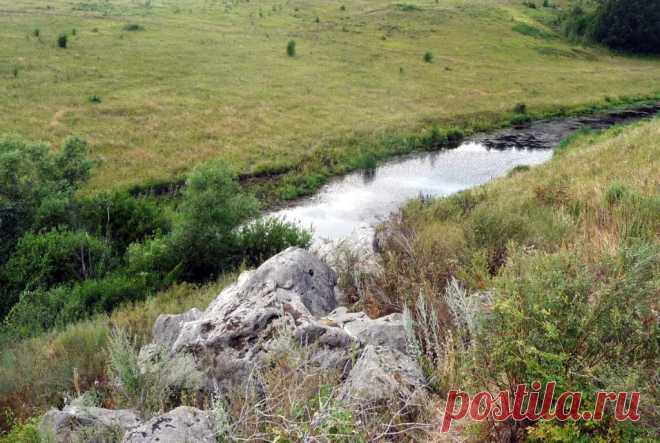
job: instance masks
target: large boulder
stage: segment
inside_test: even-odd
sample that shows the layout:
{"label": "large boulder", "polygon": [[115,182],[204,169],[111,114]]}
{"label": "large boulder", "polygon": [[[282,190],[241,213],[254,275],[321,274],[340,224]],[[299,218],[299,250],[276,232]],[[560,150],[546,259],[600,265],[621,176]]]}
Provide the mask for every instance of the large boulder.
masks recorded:
{"label": "large boulder", "polygon": [[153,418],[141,426],[134,429],[125,434],[122,443],[149,443],[153,442],[164,443],[183,443],[187,442],[204,443],[216,443],[216,432],[214,423],[209,413],[192,407],[181,406],[165,414]]}
{"label": "large boulder", "polygon": [[400,407],[413,408],[419,404],[424,392],[425,383],[423,374],[417,362],[404,353],[388,347],[367,345],[341,389],[339,398],[357,409],[368,409],[393,402],[398,403]]}
{"label": "large boulder", "polygon": [[62,410],[52,409],[45,414],[40,425],[40,433],[44,441],[50,441],[60,443],[84,442],[95,443],[118,442],[127,431],[143,424],[135,413],[129,410],[111,410],[93,407],[67,406]]}
{"label": "large boulder", "polygon": [[383,346],[398,350],[403,353],[407,352],[407,337],[402,314],[398,313],[391,314],[377,319],[370,319],[365,312],[357,312],[351,313],[344,307],[340,307],[321,320],[326,323],[342,329],[348,336],[363,345]]}
{"label": "large boulder", "polygon": [[[336,274],[331,268],[309,252],[298,248],[289,248],[267,261],[256,270],[243,273],[235,284],[225,289],[203,313],[190,312],[177,316],[160,316],[154,329],[154,343],[143,348],[141,355],[145,368],[167,368],[169,361],[186,356],[191,357],[197,370],[202,374],[200,388],[208,392],[225,394],[242,387],[246,380],[254,380],[260,369],[281,351],[279,338],[286,336],[309,349],[311,362],[321,367],[339,370],[350,386],[349,392],[375,389],[385,396],[394,393],[405,394],[410,386],[420,385],[421,373],[415,361],[406,356],[407,340],[402,314],[393,314],[377,319],[371,319],[364,313],[350,313],[346,307],[337,307],[336,292]],[[370,374],[376,374],[379,378],[367,385]],[[359,354],[364,349],[355,369],[354,356]],[[391,377],[400,372],[403,378]],[[403,380],[403,386],[397,386],[398,380]]]}
{"label": "large boulder", "polygon": [[323,239],[317,239],[310,248],[311,252],[336,271],[348,271],[365,275],[376,275],[383,271],[380,257],[378,253],[378,247],[375,229],[369,226],[360,226],[353,230],[349,236],[345,238],[335,240]]}
{"label": "large boulder", "polygon": [[[160,323],[169,327],[155,328],[155,333],[162,331],[161,336],[156,336],[153,342],[166,346],[166,355],[170,358],[182,353],[193,355],[201,371],[205,373],[204,387],[209,390],[227,390],[243,382],[254,368],[259,366],[267,350],[267,343],[280,330],[292,331],[297,327],[313,321],[317,317],[329,314],[337,305],[335,297],[336,274],[316,257],[301,248],[289,248],[265,262],[257,270],[242,274],[237,283],[224,290],[200,316],[192,315],[195,319],[180,322],[174,318]],[[150,358],[155,352],[145,352]],[[176,334],[176,339],[170,339]]]}

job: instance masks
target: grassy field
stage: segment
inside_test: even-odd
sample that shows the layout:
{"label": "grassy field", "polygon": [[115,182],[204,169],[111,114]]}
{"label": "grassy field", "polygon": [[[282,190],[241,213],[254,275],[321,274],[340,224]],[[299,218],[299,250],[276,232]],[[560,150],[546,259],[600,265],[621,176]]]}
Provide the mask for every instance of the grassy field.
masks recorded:
{"label": "grassy field", "polygon": [[[355,149],[355,140],[376,140],[384,133],[416,132],[431,126],[487,126],[522,101],[534,113],[616,100],[620,97],[642,97],[660,93],[660,59],[616,55],[601,48],[573,46],[558,36],[548,25],[558,10],[545,8],[529,9],[517,1],[453,0],[423,0],[403,4],[381,0],[337,1],[265,1],[257,2],[201,0],[53,0],[48,2],[0,0],[0,130],[16,132],[28,138],[58,144],[69,134],[79,134],[90,140],[94,156],[100,161],[88,189],[98,190],[179,178],[196,163],[220,156],[242,173],[296,164],[307,154],[327,148],[343,151]],[[287,57],[287,41],[296,40],[296,56]],[[68,34],[67,49],[58,48],[57,37]],[[423,59],[427,50],[434,55],[430,64]]]}

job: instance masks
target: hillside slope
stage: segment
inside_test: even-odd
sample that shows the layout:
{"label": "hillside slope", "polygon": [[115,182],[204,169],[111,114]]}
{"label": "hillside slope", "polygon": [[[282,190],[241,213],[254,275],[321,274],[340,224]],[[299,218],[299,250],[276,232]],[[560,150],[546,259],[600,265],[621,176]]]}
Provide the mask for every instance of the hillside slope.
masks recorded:
{"label": "hillside slope", "polygon": [[[0,109],[0,127],[30,139],[49,141],[55,146],[73,132],[89,140],[100,163],[89,187],[97,190],[179,178],[195,164],[219,156],[243,172],[281,170],[297,162],[314,147],[348,150],[380,133],[414,132],[437,122],[440,126],[481,127],[505,120],[516,102],[525,102],[530,112],[537,113],[609,101],[623,97],[652,95],[659,91],[660,62],[656,59],[617,55],[599,48],[586,48],[568,43],[549,27],[559,9],[526,7],[516,0],[422,0],[400,4],[384,0],[263,2],[146,0],[79,1],[55,0],[49,2],[0,0]],[[296,40],[296,57],[286,56],[287,41]],[[59,34],[67,34],[67,49],[56,46]],[[426,52],[432,53],[430,64],[423,59]]]}

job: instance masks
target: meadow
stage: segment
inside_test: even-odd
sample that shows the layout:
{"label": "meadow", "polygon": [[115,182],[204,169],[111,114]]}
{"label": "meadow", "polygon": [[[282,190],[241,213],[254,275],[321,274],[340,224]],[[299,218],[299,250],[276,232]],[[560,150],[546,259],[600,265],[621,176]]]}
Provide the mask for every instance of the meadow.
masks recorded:
{"label": "meadow", "polygon": [[[0,0],[0,126],[3,132],[15,132],[28,139],[60,144],[67,135],[76,134],[87,140],[98,163],[86,190],[92,192],[181,179],[193,166],[213,158],[221,158],[242,174],[284,171],[327,149],[341,158],[352,157],[360,145],[376,143],[387,134],[418,133],[433,126],[466,130],[486,128],[504,122],[517,102],[525,102],[530,114],[539,116],[560,110],[585,109],[618,101],[655,96],[660,90],[660,61],[656,58],[617,54],[595,46],[585,47],[563,40],[552,25],[562,8],[528,8],[517,1],[443,0],[398,3],[381,0],[339,1],[262,1],[82,0],[22,1]],[[296,54],[287,55],[287,44],[294,40]],[[66,35],[66,48],[59,47],[59,36]]]}

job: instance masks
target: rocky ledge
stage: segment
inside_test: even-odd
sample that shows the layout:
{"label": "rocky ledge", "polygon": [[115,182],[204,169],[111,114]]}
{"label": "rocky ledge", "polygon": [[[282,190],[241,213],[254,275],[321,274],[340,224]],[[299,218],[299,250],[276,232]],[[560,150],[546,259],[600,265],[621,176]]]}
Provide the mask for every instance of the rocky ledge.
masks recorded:
{"label": "rocky ledge", "polygon": [[[222,291],[204,312],[194,309],[179,315],[161,315],[153,327],[153,342],[140,351],[140,360],[144,371],[167,366],[168,362],[184,356],[194,362],[195,369],[200,373],[198,391],[221,396],[242,385],[265,365],[279,337],[286,335],[308,349],[313,363],[321,367],[338,368],[343,375],[339,399],[357,408],[371,407],[389,401],[403,402],[409,408],[424,391],[424,379],[417,362],[408,354],[406,334],[401,313],[373,319],[361,312],[351,312],[341,304],[341,292],[337,287],[337,274],[323,260],[302,248],[289,248],[263,263],[258,269],[242,273],[236,283]],[[187,407],[181,407],[143,423],[130,411],[111,411],[95,408],[90,412],[69,409],[48,412],[41,427],[57,441],[70,441],[70,435],[81,430],[110,429],[123,435],[123,442],[178,441],[185,436],[194,437],[196,441],[212,441],[213,425],[204,411]]]}

